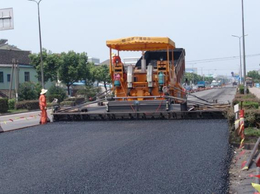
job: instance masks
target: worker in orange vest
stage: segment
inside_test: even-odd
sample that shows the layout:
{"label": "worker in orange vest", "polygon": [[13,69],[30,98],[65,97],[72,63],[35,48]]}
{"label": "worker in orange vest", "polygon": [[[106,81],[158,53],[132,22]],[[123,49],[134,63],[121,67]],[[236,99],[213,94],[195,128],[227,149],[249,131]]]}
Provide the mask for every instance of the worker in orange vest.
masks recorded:
{"label": "worker in orange vest", "polygon": [[40,124],[46,124],[47,122],[47,113],[46,108],[47,110],[46,98],[45,94],[46,94],[48,90],[42,89],[40,94],[39,101],[39,106],[41,111],[41,115]]}
{"label": "worker in orange vest", "polygon": [[112,60],[113,64],[116,64],[114,65],[121,63],[121,59],[120,56],[114,55]]}

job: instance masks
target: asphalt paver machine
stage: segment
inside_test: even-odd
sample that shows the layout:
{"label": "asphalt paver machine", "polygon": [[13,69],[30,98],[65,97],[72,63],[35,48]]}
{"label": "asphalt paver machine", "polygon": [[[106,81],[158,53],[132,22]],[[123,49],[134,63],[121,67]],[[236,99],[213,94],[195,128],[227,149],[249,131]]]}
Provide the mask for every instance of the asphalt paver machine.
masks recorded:
{"label": "asphalt paver machine", "polygon": [[[217,118],[223,118],[223,111],[191,111],[187,107],[187,95],[185,91],[182,87],[181,82],[185,69],[185,50],[181,48],[176,48],[174,43],[169,37],[129,37],[127,38],[116,39],[106,41],[106,45],[108,46],[110,51],[109,70],[112,82],[112,88],[108,96],[107,92],[101,96],[98,96],[96,101],[92,102],[87,102],[77,106],[65,108],[59,108],[54,111],[53,116],[53,121],[77,121],[100,120],[135,119],[184,119]],[[139,52],[140,58],[138,61],[130,65],[123,62],[121,58],[123,53],[133,51]],[[106,106],[97,106],[103,104]]]}
{"label": "asphalt paver machine", "polygon": [[[116,112],[120,111],[124,112],[139,111],[165,111],[177,109],[186,110],[187,106],[186,99],[186,94],[181,85],[181,80],[184,74],[185,68],[185,50],[181,48],[175,48],[175,43],[170,38],[164,37],[130,37],[126,38],[109,40],[106,43],[110,50],[110,61],[109,65],[112,82],[114,88],[112,101],[108,101],[107,106],[107,112]],[[121,59],[120,54],[125,51],[138,51],[141,53],[141,57],[135,65],[125,65]],[[177,104],[182,106],[176,107]]]}

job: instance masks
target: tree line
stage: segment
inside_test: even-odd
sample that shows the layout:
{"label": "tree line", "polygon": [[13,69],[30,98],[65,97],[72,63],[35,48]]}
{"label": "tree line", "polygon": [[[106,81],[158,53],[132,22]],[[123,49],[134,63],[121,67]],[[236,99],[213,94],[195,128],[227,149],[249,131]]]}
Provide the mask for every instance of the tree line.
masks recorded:
{"label": "tree line", "polygon": [[247,73],[247,77],[251,77],[253,79],[254,83],[259,83],[260,81],[260,73],[259,75],[258,71],[252,70],[254,71],[250,71]]}
{"label": "tree line", "polygon": [[[94,82],[103,83],[106,90],[106,84],[111,82],[108,65],[95,66],[94,63],[88,62],[88,58],[87,53],[83,52],[84,53],[77,53],[73,51],[63,52],[59,54],[43,49],[42,56],[43,60],[44,82],[51,81],[61,81],[67,88],[68,93],[69,95],[70,86],[74,83],[80,81],[85,80],[86,86],[93,86]],[[41,80],[41,65],[40,53],[29,54],[30,59],[32,64],[36,70],[38,80]]]}
{"label": "tree line", "polygon": [[183,83],[187,81],[189,85],[191,81],[193,84],[197,84],[197,82],[202,81],[203,81],[203,80],[208,82],[210,83],[215,79],[212,77],[204,77],[194,73],[190,73],[186,72],[185,73],[183,77],[182,83],[183,81]]}

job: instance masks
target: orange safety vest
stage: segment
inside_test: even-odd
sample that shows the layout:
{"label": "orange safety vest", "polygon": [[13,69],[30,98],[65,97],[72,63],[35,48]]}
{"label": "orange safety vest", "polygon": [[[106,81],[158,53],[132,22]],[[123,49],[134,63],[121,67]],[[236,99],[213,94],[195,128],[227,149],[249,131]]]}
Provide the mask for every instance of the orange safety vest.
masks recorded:
{"label": "orange safety vest", "polygon": [[47,104],[46,103],[46,99],[45,95],[41,94],[43,95],[40,95],[39,100],[39,106],[41,110],[41,116],[40,123],[42,124],[46,124],[47,122],[47,113],[46,108]]}
{"label": "orange safety vest", "polygon": [[120,56],[114,56],[113,59],[113,64],[116,64],[116,61],[118,61],[118,63],[121,63],[121,60]]}
{"label": "orange safety vest", "polygon": [[39,100],[39,106],[41,110],[45,109],[46,105],[47,106],[46,102],[46,98],[45,95],[41,94],[43,95],[40,95]]}

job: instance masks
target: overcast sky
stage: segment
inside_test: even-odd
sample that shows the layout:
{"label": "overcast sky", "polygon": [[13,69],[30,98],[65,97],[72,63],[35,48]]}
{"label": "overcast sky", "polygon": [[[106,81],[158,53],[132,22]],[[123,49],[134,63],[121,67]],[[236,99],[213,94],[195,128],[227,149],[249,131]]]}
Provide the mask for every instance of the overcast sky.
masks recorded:
{"label": "overcast sky", "polygon": [[[232,60],[224,60],[225,58],[239,56],[239,39],[231,36],[232,35],[242,36],[241,0],[134,0],[130,1],[120,0],[43,0],[40,4],[41,17],[42,39],[43,48],[56,53],[72,50],[76,52],[86,52],[88,56],[100,58],[101,62],[109,58],[109,50],[106,44],[106,40],[114,39],[132,36],[156,36],[169,37],[176,43],[176,47],[184,48],[186,51],[186,67],[194,67],[198,68],[198,73],[203,72],[205,74],[213,73],[225,75],[229,75],[232,71],[238,74],[239,68],[239,57]],[[9,44],[14,45],[21,49],[30,51],[34,53],[39,53],[39,48],[37,7],[37,3],[26,0],[0,0],[0,9],[5,8],[13,8],[14,14],[14,30],[0,31],[0,39],[8,39]],[[260,62],[260,0],[244,0],[245,34],[249,34],[246,37],[246,55],[252,55],[246,58],[247,71],[258,70]],[[133,52],[126,55],[130,57],[139,57],[139,53]],[[194,60],[213,59],[208,62],[194,62]],[[213,60],[221,57],[221,61]]]}

